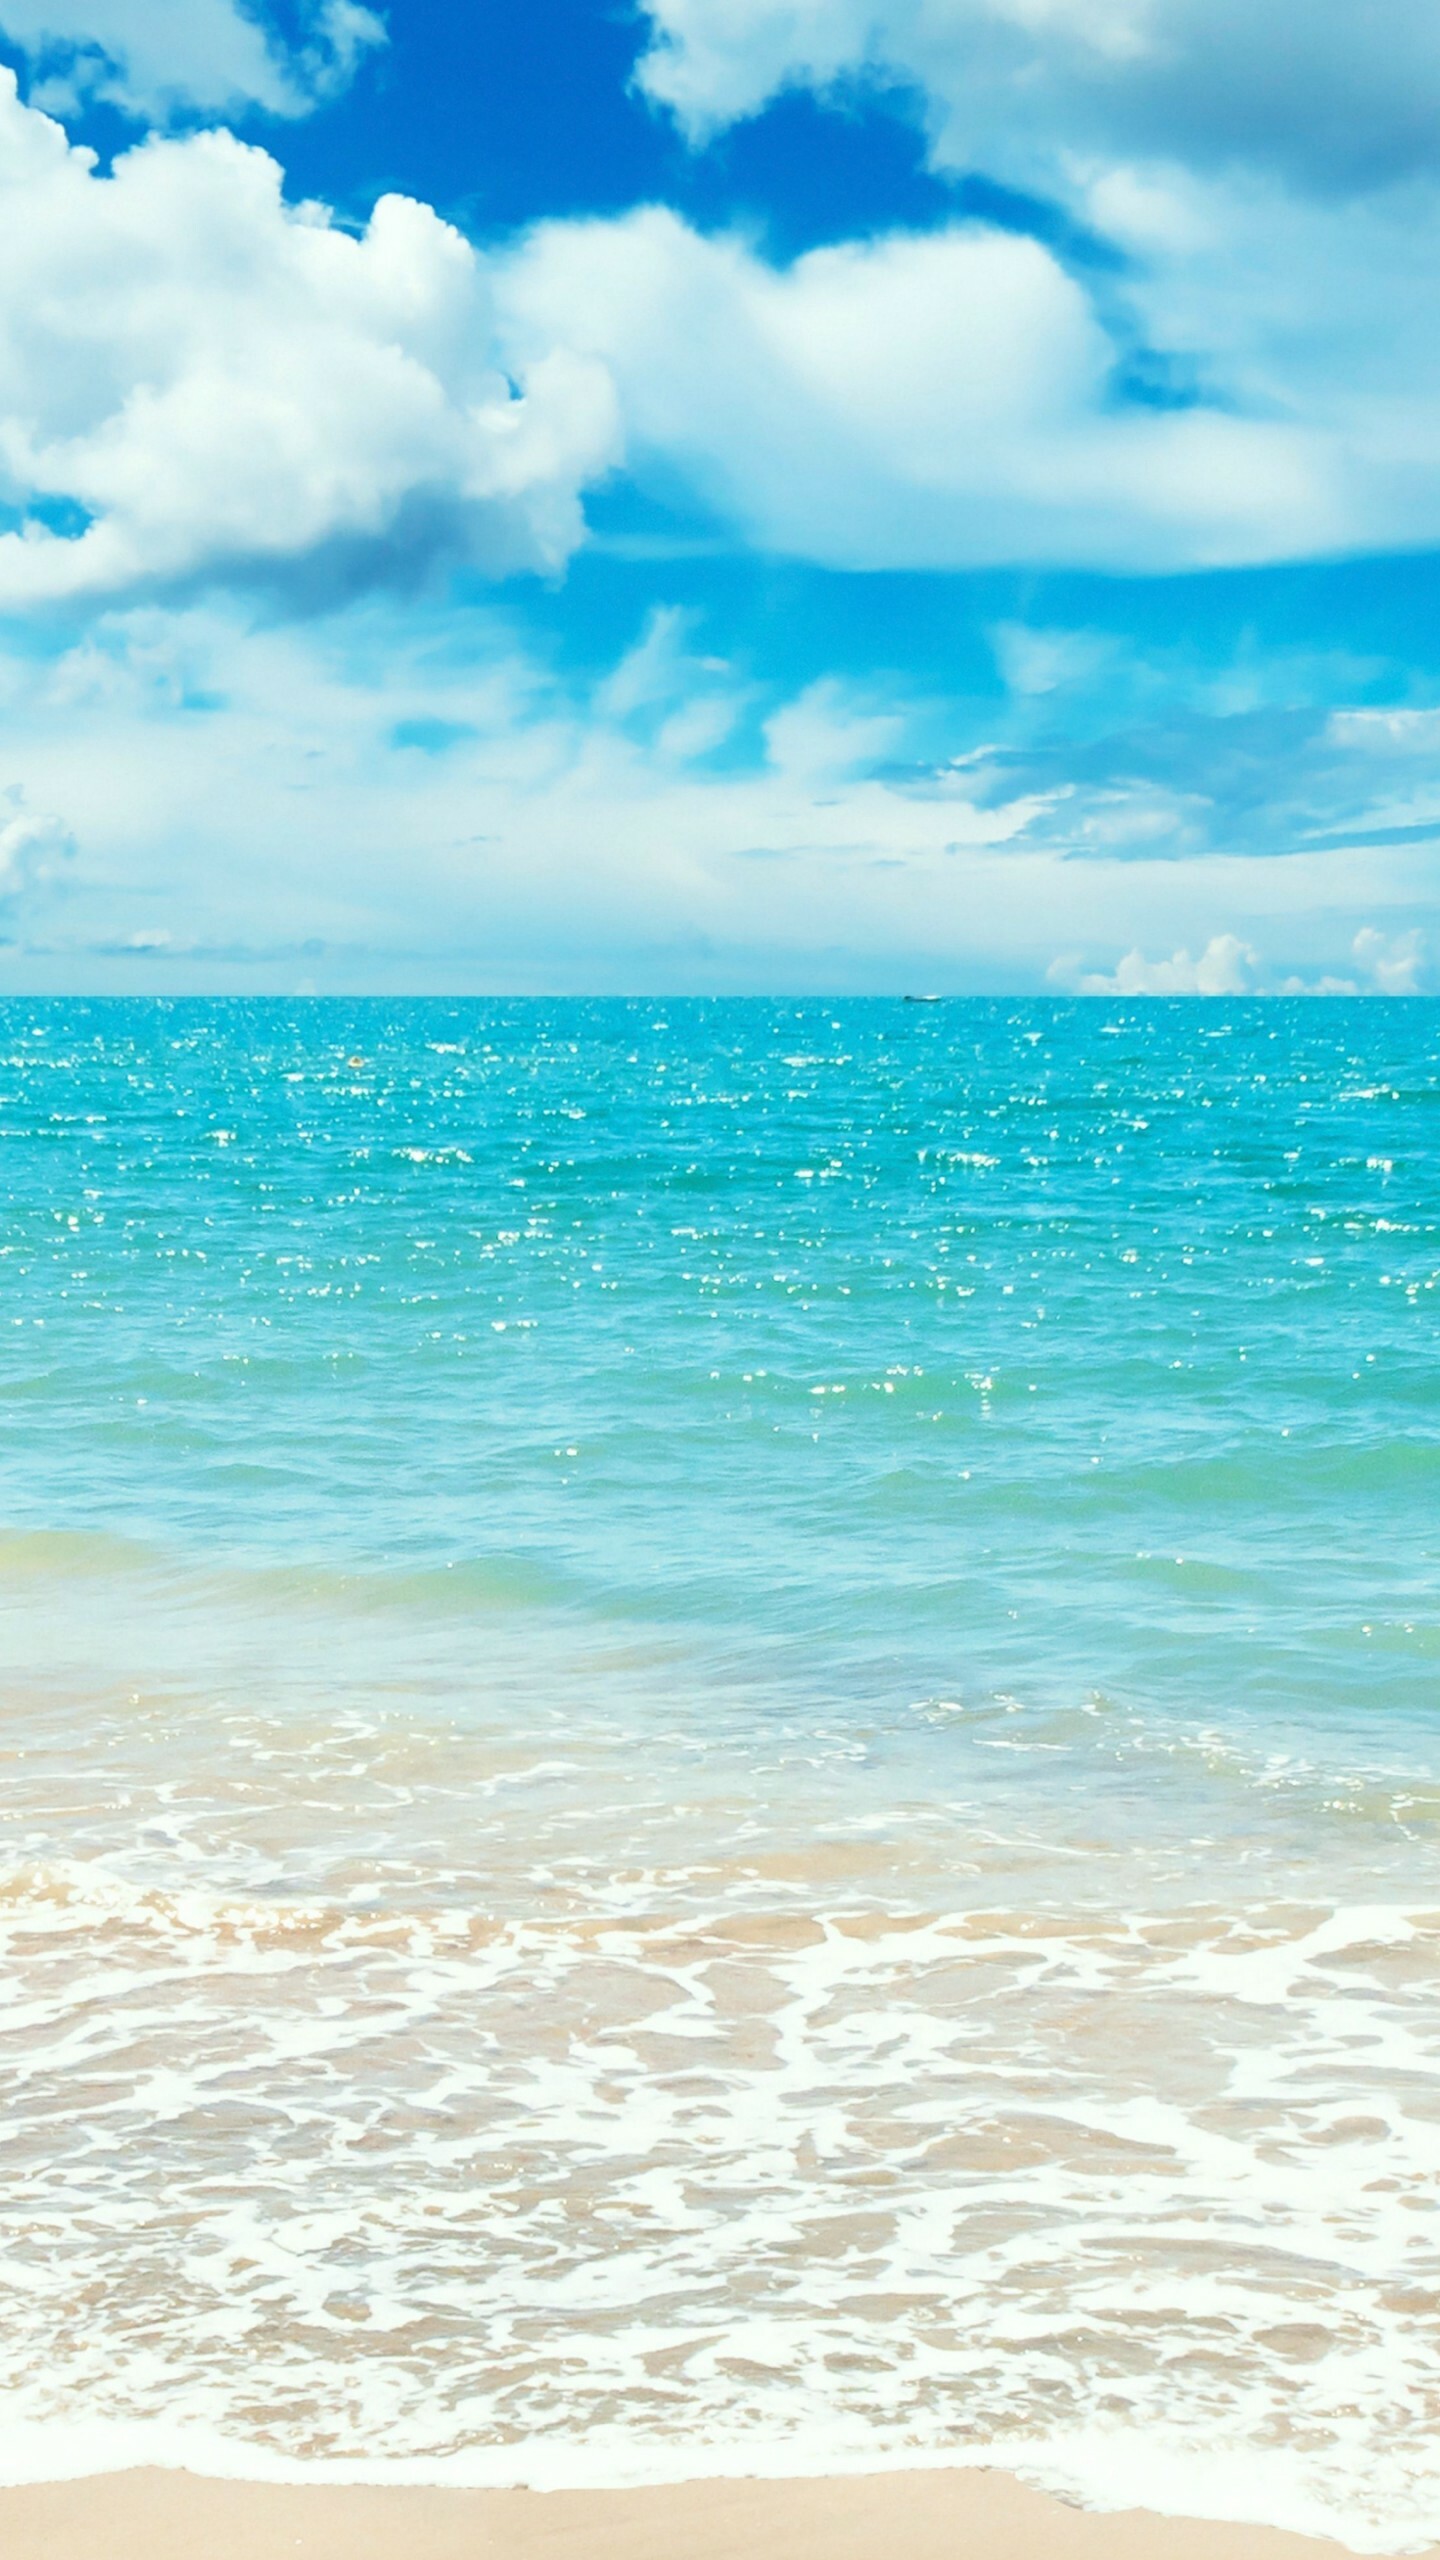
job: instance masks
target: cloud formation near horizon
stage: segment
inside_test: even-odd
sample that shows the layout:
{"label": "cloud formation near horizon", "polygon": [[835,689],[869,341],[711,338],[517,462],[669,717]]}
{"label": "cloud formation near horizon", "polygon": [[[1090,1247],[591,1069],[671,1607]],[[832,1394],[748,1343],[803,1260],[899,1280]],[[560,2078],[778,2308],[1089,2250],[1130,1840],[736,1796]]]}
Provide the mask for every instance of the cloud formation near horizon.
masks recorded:
{"label": "cloud formation near horizon", "polygon": [[[214,967],[263,972],[281,950],[384,984],[386,960],[422,983],[591,984],[908,986],[1031,980],[1082,993],[1410,990],[1430,983],[1424,884],[1440,825],[1417,725],[1347,719],[1270,732],[1268,806],[1252,805],[1243,850],[1226,805],[1204,800],[1205,737],[1197,736],[1178,859],[1175,794],[1121,733],[1078,781],[1054,763],[995,751],[937,765],[916,754],[915,713],[901,701],[822,680],[758,702],[744,668],[702,652],[684,614],[662,609],[589,681],[565,685],[493,621],[461,651],[453,625],[419,638],[391,598],[324,622],[255,628],[233,605],[109,611],[56,660],[0,660],[16,787],[0,807],[1,927],[69,969],[144,965],[153,984]],[[1306,838],[1302,813],[1319,797],[1359,835],[1377,820],[1433,808],[1428,842],[1401,824],[1359,871],[1343,844]]]}

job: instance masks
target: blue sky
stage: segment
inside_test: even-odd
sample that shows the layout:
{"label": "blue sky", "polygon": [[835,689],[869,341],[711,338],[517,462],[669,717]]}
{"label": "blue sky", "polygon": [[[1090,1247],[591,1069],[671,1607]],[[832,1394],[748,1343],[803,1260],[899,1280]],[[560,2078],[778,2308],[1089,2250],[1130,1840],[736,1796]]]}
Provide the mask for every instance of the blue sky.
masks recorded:
{"label": "blue sky", "polygon": [[1427,991],[1437,983],[1440,822],[1440,341],[1440,32],[1419,0],[1275,0],[1267,13],[1219,0],[529,0],[276,0],[0,0],[0,188],[0,989],[900,989]]}

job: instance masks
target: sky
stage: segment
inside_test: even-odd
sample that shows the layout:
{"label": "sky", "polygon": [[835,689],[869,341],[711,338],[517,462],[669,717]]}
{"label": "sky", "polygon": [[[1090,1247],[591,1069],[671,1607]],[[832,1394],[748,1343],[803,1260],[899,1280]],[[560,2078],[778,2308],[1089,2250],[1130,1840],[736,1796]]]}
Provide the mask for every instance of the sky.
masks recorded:
{"label": "sky", "polygon": [[0,0],[0,992],[1428,993],[1440,988],[1440,19],[1425,0],[681,0]]}

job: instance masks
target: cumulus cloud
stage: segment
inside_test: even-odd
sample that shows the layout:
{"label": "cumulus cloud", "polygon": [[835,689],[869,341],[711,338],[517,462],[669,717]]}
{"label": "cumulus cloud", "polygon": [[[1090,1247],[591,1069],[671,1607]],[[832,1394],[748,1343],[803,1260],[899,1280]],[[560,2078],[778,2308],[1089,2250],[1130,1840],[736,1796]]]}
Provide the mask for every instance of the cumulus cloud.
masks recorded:
{"label": "cumulus cloud", "polygon": [[620,220],[544,224],[508,262],[498,280],[504,337],[524,362],[561,343],[603,365],[617,387],[632,469],[679,475],[756,543],[843,567],[951,565],[1045,560],[1149,568],[1292,556],[1338,541],[1346,525],[1335,455],[1323,437],[1273,411],[1246,417],[1219,406],[1170,411],[1127,405],[1115,396],[1117,350],[1085,288],[1040,241],[978,224],[819,249],[779,271],[736,238],[704,238],[667,209],[647,208]]}
{"label": "cumulus cloud", "polygon": [[641,68],[642,84],[697,137],[755,111],[787,84],[820,88],[873,72],[912,83],[925,93],[937,160],[1049,186],[1062,159],[1174,159],[1202,171],[1244,164],[1321,191],[1357,189],[1440,168],[1440,22],[1430,0],[1384,0],[1360,10],[1349,0],[1198,0],[645,0],[655,40]]}
{"label": "cumulus cloud", "polygon": [[287,44],[257,10],[237,6],[235,0],[0,0],[0,31],[26,54],[32,74],[31,101],[63,115],[88,100],[100,100],[141,121],[161,124],[179,112],[233,111],[256,106],[277,116],[298,116],[347,85],[363,55],[385,40],[383,20],[358,0],[312,0],[299,42]]}
{"label": "cumulus cloud", "polygon": [[1088,970],[1071,954],[1053,961],[1047,974],[1051,983],[1086,996],[1226,996],[1267,993],[1307,996],[1414,995],[1422,991],[1428,960],[1427,937],[1420,927],[1389,933],[1368,924],[1355,933],[1349,950],[1354,968],[1340,974],[1330,969],[1312,975],[1268,971],[1254,947],[1231,932],[1213,935],[1196,957],[1183,947],[1168,958],[1150,959],[1140,947],[1130,949],[1110,971]]}
{"label": "cumulus cloud", "polygon": [[[1440,543],[1440,336],[1432,325],[1440,250],[1440,182],[1395,187],[1349,205],[1295,197],[1272,176],[1219,180],[1099,166],[1071,172],[1075,200],[1125,257],[1119,279],[1072,266],[1048,243],[974,221],[818,249],[779,269],[738,238],[701,237],[672,213],[652,207],[619,220],[545,224],[498,271],[505,336],[522,353],[559,343],[587,349],[615,378],[633,467],[667,491],[679,481],[753,542],[835,566],[958,566],[1047,561],[1144,572]],[[1135,348],[1195,387],[1173,406],[1133,396]]]}
{"label": "cumulus cloud", "polygon": [[1427,961],[1426,937],[1418,927],[1399,934],[1388,935],[1369,925],[1355,935],[1352,950],[1363,977],[1376,991],[1389,995],[1409,995],[1418,992]]}
{"label": "cumulus cloud", "polygon": [[[1099,558],[1107,538],[1095,476],[1111,466],[1134,487],[1132,527],[1110,550],[1114,565],[1289,556],[1294,548],[1377,549],[1440,541],[1440,345],[1432,320],[1440,254],[1440,17],[1429,0],[1382,0],[1362,11],[1341,0],[1092,0],[649,0],[655,39],[641,78],[698,139],[796,83],[823,91],[872,76],[902,83],[925,117],[932,161],[944,171],[979,171],[1058,205],[1113,254],[1107,272],[1075,262],[1071,287],[1096,345],[1112,337],[1102,389],[1074,333],[1051,339],[1038,280],[1015,301],[1015,332],[1055,346],[1069,401],[1022,426],[1016,483],[1047,440],[1054,500],[1034,506],[1035,531],[1063,517],[1071,542],[1055,556]],[[852,359],[857,382],[866,376],[865,317],[854,297]],[[962,537],[937,501],[940,558],[955,558]],[[944,345],[956,305],[937,293],[929,327]],[[998,407],[975,431],[999,440],[1014,430]],[[1172,534],[1168,556],[1156,526],[1187,520],[1190,548]],[[877,332],[875,376],[886,378],[890,342]],[[909,469],[906,436],[886,440],[900,470]],[[1172,414],[1136,421],[1148,399]],[[916,429],[934,420],[921,393]],[[1013,541],[1003,503],[996,532]],[[960,412],[951,457],[966,443]]]}
{"label": "cumulus cloud", "polygon": [[1368,925],[1357,932],[1351,946],[1352,969],[1344,973],[1325,971],[1316,977],[1293,974],[1279,978],[1277,992],[1289,995],[1373,995],[1410,997],[1422,992],[1428,961],[1427,937],[1419,927],[1392,934]]}
{"label": "cumulus cloud", "polygon": [[[778,269],[738,238],[704,237],[667,210],[543,225],[504,255],[478,252],[427,206],[388,196],[357,240],[314,206],[288,205],[275,161],[221,133],[149,141],[103,177],[53,122],[19,103],[8,77],[0,87],[0,499],[25,521],[0,537],[0,604],[44,603],[212,576],[270,576],[313,603],[462,557],[493,571],[560,567],[582,535],[581,490],[619,460],[663,493],[685,488],[743,540],[846,569],[1039,563],[1150,571],[1294,558],[1351,547],[1440,539],[1440,342],[1431,323],[1440,213],[1386,199],[1347,215],[1171,177],[1141,186],[1111,167],[1075,180],[1135,254],[1128,313],[1041,240],[976,222],[822,248]],[[1125,363],[1135,330],[1167,360],[1201,352],[1214,393],[1168,408],[1128,396]],[[1051,681],[1043,651],[1011,637],[1011,659],[1042,692]]]}
{"label": "cumulus cloud", "polygon": [[1252,990],[1259,963],[1256,950],[1232,933],[1215,934],[1195,957],[1185,948],[1177,949],[1170,958],[1149,959],[1140,948],[1129,949],[1110,972],[1083,971],[1073,975],[1073,964],[1062,961],[1052,967],[1052,978],[1073,985],[1075,993],[1094,996],[1240,995]]}
{"label": "cumulus cloud", "polygon": [[119,159],[110,178],[49,119],[19,103],[11,76],[0,74],[0,495],[27,520],[0,538],[0,603],[13,607],[231,571],[356,580],[413,573],[436,550],[470,558],[495,571],[560,565],[582,534],[579,489],[612,459],[616,430],[608,380],[593,359],[558,345],[539,352],[515,386],[497,360],[486,261],[425,205],[383,197],[359,239],[332,225],[322,208],[286,204],[276,162],[223,132],[148,142]]}

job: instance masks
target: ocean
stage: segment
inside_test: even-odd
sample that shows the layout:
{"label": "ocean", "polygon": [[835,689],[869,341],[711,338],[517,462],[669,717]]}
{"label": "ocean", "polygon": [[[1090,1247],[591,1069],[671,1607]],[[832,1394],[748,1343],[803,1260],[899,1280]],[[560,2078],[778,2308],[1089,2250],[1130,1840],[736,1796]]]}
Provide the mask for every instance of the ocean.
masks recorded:
{"label": "ocean", "polygon": [[16,2479],[146,2456],[257,2474],[557,2482],[995,2461],[1088,2498],[1288,2522],[1391,2551],[1440,2536],[1440,1006],[1409,1001],[5,1001],[0,1004],[0,1610],[0,2071],[0,2474]]}

